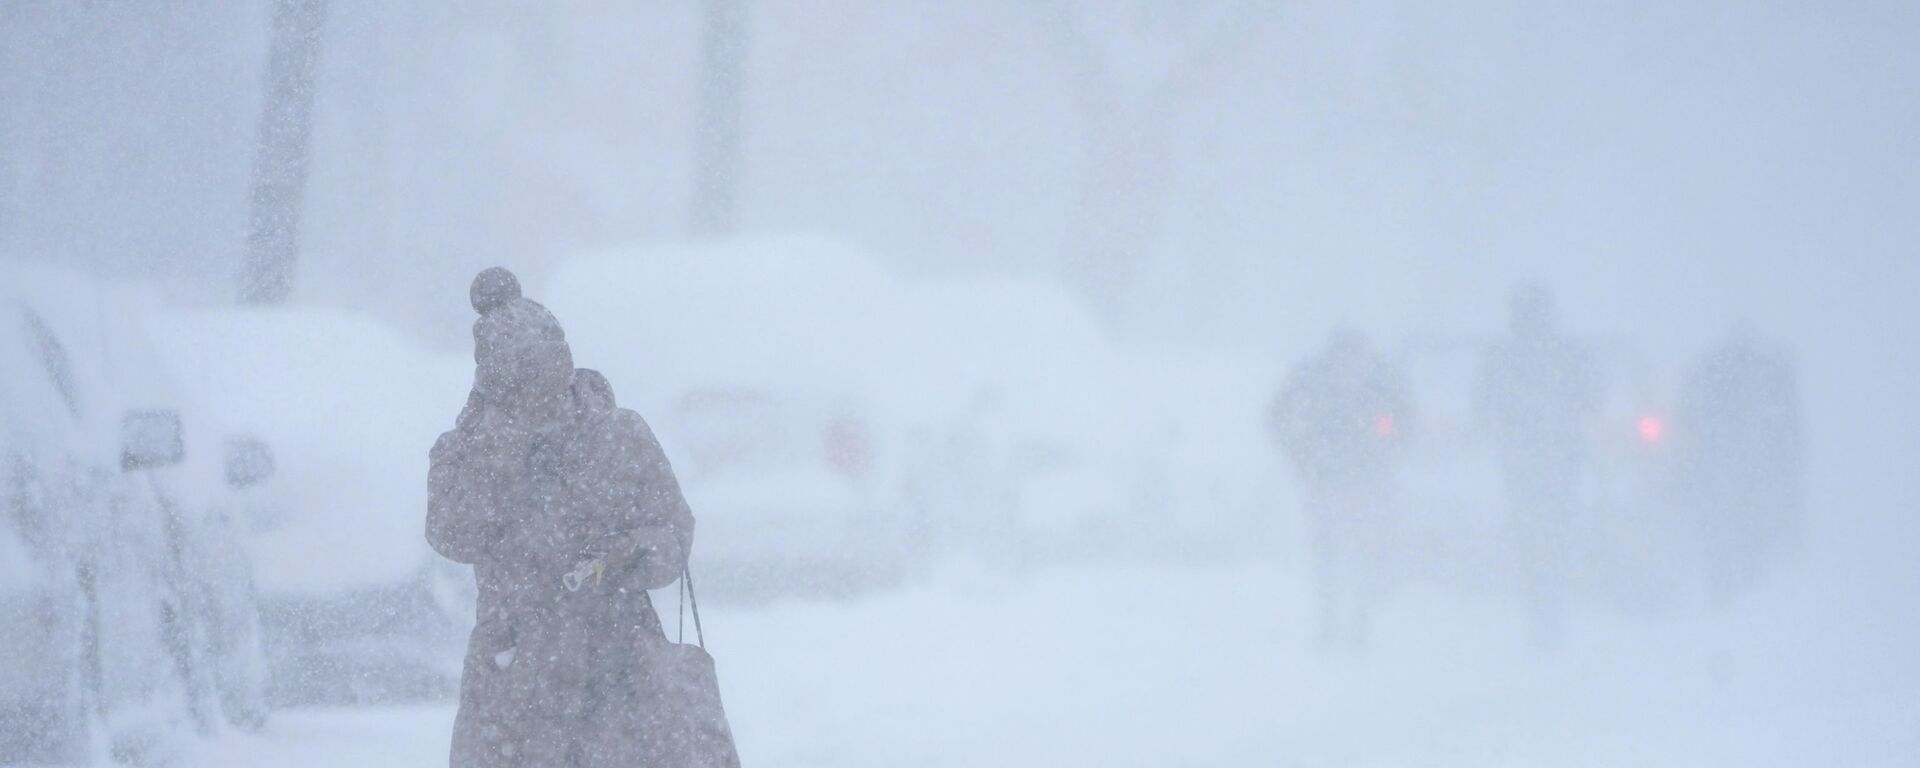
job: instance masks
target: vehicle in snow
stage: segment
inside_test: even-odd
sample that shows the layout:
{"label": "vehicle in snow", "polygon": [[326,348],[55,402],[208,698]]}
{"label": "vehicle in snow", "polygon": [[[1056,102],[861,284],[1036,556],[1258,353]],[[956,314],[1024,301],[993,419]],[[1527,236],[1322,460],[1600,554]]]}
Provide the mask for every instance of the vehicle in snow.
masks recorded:
{"label": "vehicle in snow", "polygon": [[1274,527],[1285,522],[1276,511],[1296,498],[1284,492],[1287,476],[1273,460],[1267,417],[1280,362],[1249,348],[1233,346],[1172,348],[1141,345],[1119,350],[1120,368],[1109,395],[1133,412],[1127,419],[1109,415],[1108,437],[1101,439],[1124,452],[1110,464],[1119,479],[1111,485],[1125,489],[1131,516],[1112,522],[1112,538],[1126,540],[1130,555],[1185,561],[1271,554]]}
{"label": "vehicle in snow", "polygon": [[465,639],[474,617],[471,569],[437,557],[423,540],[428,449],[439,432],[452,424],[470,381],[471,364],[432,355],[371,318],[344,311],[316,308],[179,309],[154,318],[155,340],[179,378],[223,407],[223,416],[252,436],[231,446],[237,474],[264,461],[276,467],[273,478],[250,488],[245,546],[254,559],[267,657],[268,698],[274,705],[359,703],[444,697],[456,691]]}
{"label": "vehicle in snow", "polygon": [[889,273],[868,253],[831,241],[778,237],[590,252],[563,264],[534,298],[548,305],[566,328],[577,365],[607,372],[622,402],[648,417],[672,459],[699,520],[695,558],[716,595],[846,591],[909,577],[932,556],[948,551],[984,555],[1001,565],[1115,555],[1187,555],[1229,547],[1218,533],[1222,520],[1242,525],[1254,500],[1203,485],[1225,479],[1211,462],[1257,438],[1254,422],[1235,423],[1233,447],[1210,452],[1220,421],[1239,414],[1218,402],[1198,405],[1167,397],[1157,388],[1175,382],[1211,393],[1239,392],[1248,376],[1238,357],[1126,355],[1113,348],[1089,306],[1068,288],[1048,280],[974,277],[925,280]]}
{"label": "vehicle in snow", "polygon": [[1170,415],[1150,406],[1136,373],[1109,344],[1091,309],[1065,286],[1047,280],[975,277],[906,282],[897,289],[925,330],[917,334],[922,380],[900,394],[914,405],[900,410],[918,439],[901,481],[914,490],[932,549],[979,553],[1006,566],[1137,553],[1162,535],[1168,508],[1144,509],[1145,504],[1170,502],[1150,488],[1172,442],[1155,442]]}
{"label": "vehicle in snow", "polygon": [[873,549],[866,537],[890,525],[869,483],[872,459],[868,424],[856,405],[794,393],[747,389],[708,388],[683,391],[658,418],[659,429],[672,433],[681,450],[675,473],[684,485],[698,490],[702,511],[698,531],[703,544],[715,544],[702,554],[702,572],[715,595],[745,597],[784,594],[845,594],[898,577],[899,560],[862,561]]}
{"label": "vehicle in snow", "polygon": [[1012,566],[1096,559],[1190,559],[1242,552],[1259,545],[1252,535],[1272,517],[1263,420],[1268,363],[1240,348],[1180,348],[1115,344],[1082,296],[1054,280],[1016,277],[957,277],[931,281],[901,280],[894,289],[913,313],[887,325],[912,329],[903,352],[887,351],[890,357],[918,376],[894,391],[906,439],[896,481],[906,490],[904,503],[927,531],[922,550],[978,553]]}
{"label": "vehicle in snow", "polygon": [[87,762],[108,755],[127,761],[163,760],[178,752],[185,734],[209,734],[229,725],[261,725],[258,625],[247,558],[237,547],[212,422],[165,376],[136,321],[144,296],[57,269],[10,263],[0,269],[0,541],[0,644],[9,656],[0,666],[0,762]]}
{"label": "vehicle in snow", "polygon": [[916,562],[910,556],[912,523],[888,496],[899,434],[884,396],[900,390],[881,363],[911,326],[890,277],[859,253],[818,241],[747,241],[582,255],[562,265],[542,290],[529,295],[552,309],[566,330],[577,365],[606,373],[621,404],[647,417],[670,458],[698,521],[695,550],[702,591],[719,599],[763,599],[794,594],[843,594],[900,580]]}

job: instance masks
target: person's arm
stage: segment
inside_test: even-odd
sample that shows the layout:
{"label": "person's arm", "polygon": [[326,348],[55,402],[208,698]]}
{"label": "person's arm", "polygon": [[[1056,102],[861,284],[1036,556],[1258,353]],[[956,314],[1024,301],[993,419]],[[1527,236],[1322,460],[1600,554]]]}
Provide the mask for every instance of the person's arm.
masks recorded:
{"label": "person's arm", "polygon": [[471,564],[481,559],[497,535],[491,508],[486,502],[486,491],[481,485],[485,480],[468,459],[462,444],[466,436],[458,429],[442,434],[430,452],[429,487],[429,506],[426,521],[426,539],[436,552],[455,562]]}
{"label": "person's arm", "polygon": [[645,421],[631,411],[619,410],[608,416],[599,429],[597,453],[591,470],[600,481],[611,531],[594,547],[612,570],[633,567],[643,588],[656,589],[672,583],[686,566],[694,531],[694,520],[667,457]]}

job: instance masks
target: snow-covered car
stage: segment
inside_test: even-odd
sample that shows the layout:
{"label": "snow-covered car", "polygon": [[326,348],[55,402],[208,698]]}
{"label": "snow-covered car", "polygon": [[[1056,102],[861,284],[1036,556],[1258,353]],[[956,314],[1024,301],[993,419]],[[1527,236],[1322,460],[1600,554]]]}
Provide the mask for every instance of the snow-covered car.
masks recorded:
{"label": "snow-covered car", "polygon": [[845,592],[896,581],[911,570],[912,522],[892,497],[900,434],[896,394],[928,395],[895,355],[919,354],[905,342],[927,345],[895,281],[862,253],[820,240],[741,241],[586,254],[564,263],[535,297],[553,310],[565,328],[578,365],[607,373],[621,403],[648,418],[674,465],[698,520],[694,558],[703,590],[722,598],[762,598],[793,594]]}
{"label": "snow-covered car", "polygon": [[263,463],[272,467],[272,478],[252,485],[241,498],[247,509],[245,546],[254,559],[267,657],[268,697],[276,705],[407,700],[449,696],[457,687],[462,648],[474,617],[471,569],[437,557],[423,539],[428,448],[461,406],[472,369],[449,358],[436,357],[378,321],[353,313],[320,308],[219,308],[175,310],[154,318],[155,340],[179,379],[222,406],[222,416],[248,436],[229,444],[229,473],[242,480]]}
{"label": "snow-covered car", "polygon": [[900,289],[922,330],[916,360],[921,372],[900,412],[912,423],[903,481],[931,532],[929,548],[977,552],[1018,565],[1080,559],[1186,557],[1236,548],[1263,509],[1261,493],[1241,491],[1257,472],[1245,459],[1260,455],[1257,396],[1262,369],[1236,350],[1181,351],[1115,344],[1083,297],[1058,282],[1037,278],[969,277],[903,282]]}
{"label": "snow-covered car", "polygon": [[930,374],[910,415],[931,438],[909,465],[907,483],[921,489],[933,548],[973,552],[1014,564],[1115,552],[1131,547],[1139,488],[1134,483],[1144,456],[1142,402],[1126,380],[1090,308],[1063,286],[1043,280],[974,277],[905,283],[900,290],[933,340],[932,355],[918,361]]}
{"label": "snow-covered car", "polygon": [[865,539],[894,525],[874,495],[869,427],[858,408],[849,403],[815,400],[790,392],[713,388],[682,392],[658,418],[656,429],[671,433],[679,447],[678,475],[704,510],[698,530],[703,544],[720,544],[702,553],[703,586],[717,596],[746,597],[785,594],[845,594],[873,584],[898,579],[899,558],[868,559],[880,542]]}
{"label": "snow-covered car", "polygon": [[1144,346],[1121,349],[1121,379],[1136,413],[1129,432],[1121,433],[1126,450],[1120,465],[1134,515],[1122,523],[1132,540],[1127,549],[1134,554],[1177,559],[1218,558],[1236,555],[1270,556],[1277,527],[1293,522],[1286,517],[1285,473],[1274,457],[1267,417],[1278,373],[1278,362],[1250,347],[1225,346],[1173,348]]}
{"label": "snow-covered car", "polygon": [[178,752],[184,734],[210,734],[229,724],[256,727],[265,715],[260,703],[258,627],[245,554],[235,547],[210,424],[158,366],[138,321],[143,295],[57,269],[7,264],[0,276],[0,475],[0,636],[0,761],[87,762],[103,749],[123,761],[164,760]]}
{"label": "snow-covered car", "polygon": [[[577,364],[606,371],[623,401],[646,414],[681,473],[700,525],[696,553],[711,582],[759,583],[762,591],[886,583],[942,552],[981,554],[1005,564],[1112,555],[1169,554],[1223,547],[1222,525],[1240,525],[1256,500],[1201,487],[1210,461],[1206,438],[1237,413],[1167,397],[1167,387],[1235,396],[1254,378],[1238,362],[1144,355],[1129,359],[1114,347],[1086,302],[1064,285],[1042,279],[962,277],[923,279],[889,273],[869,253],[829,240],[786,238],[730,240],[582,254],[563,265],[534,297],[550,306],[567,329]],[[698,444],[764,441],[781,460],[743,459],[710,471]],[[855,473],[834,469],[832,443],[858,433],[867,467]],[[1230,424],[1241,448],[1257,428],[1250,419]],[[1189,484],[1173,468],[1200,469]]]}

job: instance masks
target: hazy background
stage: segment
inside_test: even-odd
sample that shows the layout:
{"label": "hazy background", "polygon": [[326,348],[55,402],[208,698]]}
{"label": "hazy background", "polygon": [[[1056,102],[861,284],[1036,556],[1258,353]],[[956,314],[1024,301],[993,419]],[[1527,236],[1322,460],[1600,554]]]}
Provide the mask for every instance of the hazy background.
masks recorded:
{"label": "hazy background", "polygon": [[[1777,581],[1849,618],[1833,634],[1885,633],[1876,662],[1907,691],[1885,710],[1913,721],[1920,573],[1910,549],[1920,532],[1920,308],[1920,54],[1920,5],[1906,2],[1057,2],[746,1],[736,233],[817,236],[869,251],[898,273],[932,279],[1003,276],[1055,280],[1085,301],[1114,345],[1171,354],[1222,348],[1280,369],[1307,354],[1334,325],[1354,325],[1383,340],[1489,334],[1503,326],[1506,294],[1517,281],[1538,280],[1559,292],[1567,328],[1638,344],[1658,370],[1674,371],[1742,318],[1790,345],[1799,362],[1809,437],[1809,557]],[[479,267],[508,265],[535,287],[581,250],[689,239],[703,6],[700,2],[416,3],[331,0],[319,55],[311,153],[292,303],[368,312],[440,355],[467,352],[466,282]],[[267,75],[271,4],[0,0],[0,256],[160,281],[173,301],[200,306],[233,302],[247,234],[248,182]]]}
{"label": "hazy background", "polygon": [[[740,231],[818,234],[857,243],[909,273],[1070,275],[1083,188],[1120,185],[1123,216],[1148,218],[1114,315],[1116,335],[1181,344],[1250,343],[1286,358],[1339,322],[1385,335],[1493,329],[1515,280],[1538,279],[1560,290],[1571,327],[1630,336],[1676,362],[1743,317],[1792,343],[1804,364],[1822,479],[1877,485],[1862,517],[1905,524],[1920,495],[1904,471],[1920,458],[1920,346],[1912,343],[1920,171],[1920,70],[1907,44],[1920,29],[1920,10],[1907,3],[1225,3],[806,3],[748,2],[738,214]],[[334,0],[324,30],[296,300],[373,311],[444,349],[465,341],[464,280],[480,267],[503,263],[538,281],[560,257],[585,247],[684,238],[689,216],[701,6],[695,2],[585,3],[535,11],[513,3],[399,4]],[[192,299],[218,302],[230,293],[245,242],[248,168],[264,88],[270,9],[254,4],[13,2],[0,6],[0,252],[170,278]],[[1107,173],[1091,167],[1116,122],[1149,125],[1125,161],[1149,170]],[[1088,108],[1088,90],[1116,106]]]}

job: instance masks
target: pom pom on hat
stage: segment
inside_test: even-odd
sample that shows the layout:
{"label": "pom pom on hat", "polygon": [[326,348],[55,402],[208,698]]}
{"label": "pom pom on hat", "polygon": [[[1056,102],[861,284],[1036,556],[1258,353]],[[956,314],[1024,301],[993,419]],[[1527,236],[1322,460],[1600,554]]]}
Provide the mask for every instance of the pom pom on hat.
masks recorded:
{"label": "pom pom on hat", "polygon": [[479,314],[483,315],[522,296],[521,286],[514,274],[502,267],[491,267],[480,272],[474,279],[470,288],[470,303]]}

